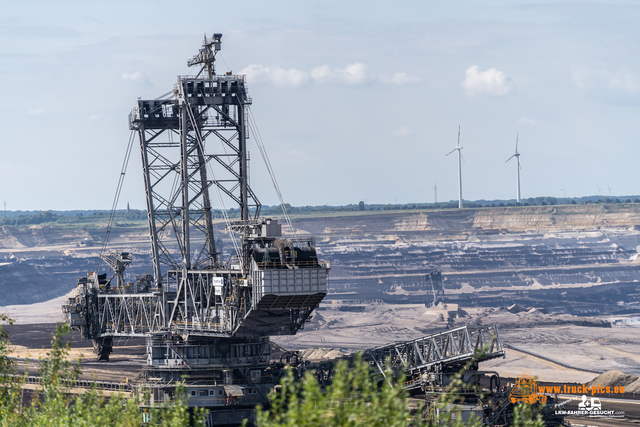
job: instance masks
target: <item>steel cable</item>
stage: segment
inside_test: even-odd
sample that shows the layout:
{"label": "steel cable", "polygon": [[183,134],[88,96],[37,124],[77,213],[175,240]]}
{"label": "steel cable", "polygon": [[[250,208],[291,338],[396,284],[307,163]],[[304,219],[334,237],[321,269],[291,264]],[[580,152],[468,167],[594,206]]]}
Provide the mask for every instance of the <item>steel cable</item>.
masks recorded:
{"label": "steel cable", "polygon": [[258,128],[254,117],[251,108],[247,106],[249,113],[249,125],[254,131],[254,135],[256,135],[256,142],[273,184],[275,190],[278,197],[283,214],[288,225],[295,240],[297,240],[296,233],[289,216],[278,184],[265,148]]}
{"label": "steel cable", "polygon": [[98,274],[100,269],[103,257],[105,253],[116,212],[117,206],[121,192],[126,172],[132,149],[134,137],[134,132],[132,129],[122,166],[112,207],[103,242],[99,258],[98,265],[96,269],[96,274]]}

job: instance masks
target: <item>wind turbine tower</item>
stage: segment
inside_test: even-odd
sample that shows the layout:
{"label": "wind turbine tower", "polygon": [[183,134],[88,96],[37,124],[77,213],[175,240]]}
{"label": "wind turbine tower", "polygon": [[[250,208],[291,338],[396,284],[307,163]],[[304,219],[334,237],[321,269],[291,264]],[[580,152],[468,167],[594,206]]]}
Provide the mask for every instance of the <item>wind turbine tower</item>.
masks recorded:
{"label": "wind turbine tower", "polygon": [[461,165],[462,157],[461,150],[464,148],[460,146],[460,126],[459,124],[458,139],[456,148],[451,151],[445,155],[445,157],[449,155],[455,151],[458,151],[458,181],[459,187],[459,208],[461,209],[463,208],[462,189],[462,184]]}
{"label": "wind turbine tower", "polygon": [[520,173],[521,167],[519,162],[519,158],[520,154],[517,150],[518,146],[518,132],[517,134],[515,152],[505,163],[515,157],[517,162],[517,203],[521,203],[521,199],[520,180]]}

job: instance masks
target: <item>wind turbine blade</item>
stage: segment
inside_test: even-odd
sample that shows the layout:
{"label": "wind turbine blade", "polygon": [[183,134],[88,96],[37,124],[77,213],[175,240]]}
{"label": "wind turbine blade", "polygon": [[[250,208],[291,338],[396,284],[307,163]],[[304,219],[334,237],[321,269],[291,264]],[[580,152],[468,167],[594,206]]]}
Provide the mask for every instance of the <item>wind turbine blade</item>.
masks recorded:
{"label": "wind turbine blade", "polygon": [[515,157],[515,154],[513,155],[506,160],[505,163],[506,163],[510,160]]}
{"label": "wind turbine blade", "polygon": [[459,150],[459,154],[462,159],[465,164],[466,162],[464,158],[461,153],[461,150]]}
{"label": "wind turbine blade", "polygon": [[516,145],[515,152],[518,153],[518,134],[519,134],[517,131]]}
{"label": "wind turbine blade", "polygon": [[456,149],[458,148],[454,149],[445,155],[445,157],[449,155],[455,151],[458,150]]}
{"label": "wind turbine blade", "polygon": [[460,141],[460,124],[459,127],[458,136],[457,147],[459,147]]}

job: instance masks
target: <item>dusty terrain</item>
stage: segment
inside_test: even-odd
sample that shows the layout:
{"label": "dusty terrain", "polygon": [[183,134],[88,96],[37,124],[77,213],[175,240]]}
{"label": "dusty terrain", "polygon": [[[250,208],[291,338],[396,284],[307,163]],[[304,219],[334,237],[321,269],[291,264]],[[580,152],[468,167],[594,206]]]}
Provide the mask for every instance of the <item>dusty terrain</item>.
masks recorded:
{"label": "dusty terrain", "polygon": [[[297,233],[316,235],[316,244],[322,258],[331,262],[330,292],[310,323],[297,336],[272,339],[288,349],[324,348],[347,352],[414,338],[454,326],[498,324],[503,342],[524,351],[508,349],[506,358],[483,363],[482,369],[498,371],[502,376],[513,377],[528,369],[543,380],[587,382],[598,374],[590,371],[619,370],[627,374],[640,375],[639,337],[640,317],[640,265],[638,261],[640,205],[604,205],[471,209],[460,211],[368,211],[358,214],[319,215],[293,219]],[[103,231],[38,226],[25,229],[3,227],[0,236],[0,311],[8,313],[21,325],[59,321],[62,298],[74,288],[76,278],[95,268],[100,245],[81,244],[87,238],[99,243]],[[141,223],[113,230],[110,248],[132,251],[135,261],[127,273],[132,276],[149,271],[150,261],[145,225]],[[435,266],[444,273],[445,303],[433,308],[427,308],[425,273]],[[14,329],[15,356],[38,358],[44,343],[34,344],[28,337],[39,332],[26,329]],[[144,347],[116,348],[114,356],[123,368],[142,364],[145,360],[133,354]],[[77,341],[75,356],[93,357],[88,342]],[[543,355],[552,361],[533,356],[526,352]],[[524,310],[509,310],[515,303]],[[310,350],[308,354],[318,356],[321,352]],[[553,360],[576,368],[562,367]]]}
{"label": "dusty terrain", "polygon": [[312,322],[305,326],[305,330],[294,337],[273,337],[274,342],[287,348],[305,348],[324,347],[337,349],[346,353],[382,345],[392,342],[408,340],[457,326],[498,325],[502,342],[574,367],[573,369],[515,350],[507,349],[507,357],[482,363],[481,369],[498,371],[502,377],[516,377],[527,369],[545,381],[587,382],[598,374],[581,370],[605,371],[615,369],[640,376],[640,335],[635,327],[605,327],[610,324],[604,319],[552,314],[544,314],[534,310],[513,314],[505,308],[462,308],[451,304],[434,308],[426,308],[422,305],[414,304],[395,305],[384,303],[368,304],[364,311],[356,313],[340,311],[341,305],[323,303]]}

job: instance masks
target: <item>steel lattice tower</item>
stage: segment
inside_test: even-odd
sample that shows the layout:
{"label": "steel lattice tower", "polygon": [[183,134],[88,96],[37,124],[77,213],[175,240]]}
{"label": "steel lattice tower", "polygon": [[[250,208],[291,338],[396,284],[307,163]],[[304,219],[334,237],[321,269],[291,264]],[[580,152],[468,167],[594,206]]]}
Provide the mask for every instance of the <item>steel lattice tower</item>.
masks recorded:
{"label": "steel lattice tower", "polygon": [[[244,76],[215,73],[215,57],[221,46],[221,33],[206,38],[198,54],[188,61],[188,65],[201,67],[195,76],[180,76],[168,96],[150,100],[138,100],[129,117],[129,128],[138,134],[145,187],[154,275],[139,276],[135,283],[125,283],[124,270],[132,258],[128,253],[103,254],[103,259],[117,270],[111,280],[95,272],[79,280],[76,296],[63,306],[67,324],[83,331],[83,336],[93,340],[102,359],[108,359],[114,337],[146,337],[148,356],[143,377],[171,382],[185,375],[217,383],[221,380],[260,392],[265,397],[274,379],[261,379],[261,372],[269,367],[270,356],[268,335],[294,335],[304,324],[326,294],[329,266],[317,259],[314,238],[290,239],[281,237],[281,227],[277,220],[259,217],[261,205],[248,183],[247,116],[250,101]],[[224,208],[225,203],[237,207],[237,220],[227,222],[227,231],[240,238],[237,255],[225,261],[215,246],[211,190]],[[226,403],[219,406],[212,400],[215,409],[226,410]],[[255,401],[246,410],[250,412],[255,405],[264,401]]]}

